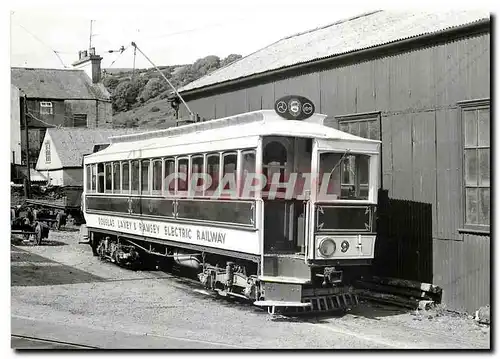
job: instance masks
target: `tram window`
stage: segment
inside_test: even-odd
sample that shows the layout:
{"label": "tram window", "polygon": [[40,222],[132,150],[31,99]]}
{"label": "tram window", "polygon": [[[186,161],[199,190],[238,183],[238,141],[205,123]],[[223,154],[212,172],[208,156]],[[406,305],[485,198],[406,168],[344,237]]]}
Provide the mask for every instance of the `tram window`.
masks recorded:
{"label": "tram window", "polygon": [[118,162],[113,162],[113,193],[120,193],[120,163]]}
{"label": "tram window", "polygon": [[169,188],[168,189],[168,193],[170,194],[174,194],[175,190],[175,181],[172,177],[175,172],[175,160],[173,159],[166,159],[165,162],[165,180],[167,181],[165,184],[165,189]]}
{"label": "tram window", "polygon": [[188,167],[189,165],[188,158],[181,158],[183,159],[178,159],[178,171],[179,177],[177,180],[177,191],[187,191],[188,189],[189,178]]}
{"label": "tram window", "polygon": [[98,163],[97,166],[97,192],[99,193],[103,193],[104,191],[104,163]]}
{"label": "tram window", "polygon": [[104,192],[111,192],[112,175],[111,170],[112,164],[110,163],[106,163],[105,166],[105,185]]}
{"label": "tram window", "polygon": [[205,194],[208,195],[212,195],[217,188],[219,184],[220,161],[220,154],[218,153],[207,154],[207,175],[211,177],[211,182],[210,186],[206,189]]}
{"label": "tram window", "polygon": [[[194,173],[199,175],[203,174],[204,160],[204,156],[202,155],[193,155],[191,158],[191,175],[192,177]],[[202,177],[200,175],[197,179],[195,186],[198,188],[203,185],[204,182]],[[198,195],[202,194],[197,191],[194,195]],[[192,185],[191,182],[190,185]]]}
{"label": "tram window", "polygon": [[150,160],[142,160],[141,163],[141,193],[149,194],[149,178]]}
{"label": "tram window", "polygon": [[152,170],[153,168],[152,181],[152,188],[153,194],[161,194],[162,184],[162,160],[160,159],[156,159],[152,161],[154,162],[153,163]]}
{"label": "tram window", "polygon": [[[320,195],[334,195],[339,199],[367,199],[369,192],[369,155],[355,154],[345,156],[341,153],[324,153],[320,155],[320,170],[319,187]],[[328,185],[323,184],[324,180],[328,181]]]}
{"label": "tram window", "polygon": [[[233,152],[229,153],[227,153],[223,154],[223,177],[229,178],[229,176],[233,176],[231,177],[234,178],[234,183],[236,182],[237,166],[237,153]],[[230,186],[230,182],[226,182],[224,186],[224,189],[231,189]],[[235,187],[234,190],[236,190]]]}
{"label": "tram window", "polygon": [[122,193],[128,193],[130,188],[130,183],[129,162],[127,161],[123,162],[122,163]]}
{"label": "tram window", "polygon": [[86,190],[89,192],[91,192],[92,188],[91,166],[89,165],[87,165],[86,168]]}
{"label": "tram window", "polygon": [[138,193],[139,191],[139,183],[140,173],[139,161],[137,160],[133,160],[135,161],[131,161],[131,174],[130,178],[131,188],[132,193]]}
{"label": "tram window", "polygon": [[333,200],[334,199],[338,199],[340,197],[341,187],[341,165],[342,153],[320,153],[319,170],[319,174],[318,189],[320,196],[325,195],[334,196]]}
{"label": "tram window", "polygon": [[91,171],[92,181],[91,179],[92,185],[92,192],[96,192],[97,190],[97,181],[96,170],[96,166],[97,165],[93,164],[91,166]]}
{"label": "tram window", "polygon": [[[242,151],[242,178],[240,182],[241,183],[242,193],[244,193],[245,186],[247,177],[255,178],[247,185],[254,185],[255,180],[256,164],[256,154],[255,150]],[[245,193],[245,195],[249,195],[251,197],[255,196],[253,191],[249,193]]]}

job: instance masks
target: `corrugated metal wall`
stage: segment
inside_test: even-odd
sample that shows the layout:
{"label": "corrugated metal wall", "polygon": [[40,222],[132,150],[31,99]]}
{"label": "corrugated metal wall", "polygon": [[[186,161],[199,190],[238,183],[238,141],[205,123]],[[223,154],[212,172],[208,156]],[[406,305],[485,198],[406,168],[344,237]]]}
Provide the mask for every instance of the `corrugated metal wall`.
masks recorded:
{"label": "corrugated metal wall", "polygon": [[461,175],[460,132],[457,102],[490,97],[490,34],[482,34],[467,38],[399,54],[306,74],[301,74],[253,87],[188,101],[193,110],[206,118],[217,118],[259,109],[272,109],[276,99],[287,94],[303,95],[315,102],[318,111],[328,115],[328,123],[337,128],[336,116],[375,111],[381,111],[382,141],[383,187],[388,190],[391,198],[407,200],[432,204],[434,246],[433,251],[434,282],[445,289],[445,303],[453,309],[472,311],[482,305],[489,303],[489,260],[490,240],[488,236],[461,235],[456,231],[461,225],[461,198],[460,179]]}

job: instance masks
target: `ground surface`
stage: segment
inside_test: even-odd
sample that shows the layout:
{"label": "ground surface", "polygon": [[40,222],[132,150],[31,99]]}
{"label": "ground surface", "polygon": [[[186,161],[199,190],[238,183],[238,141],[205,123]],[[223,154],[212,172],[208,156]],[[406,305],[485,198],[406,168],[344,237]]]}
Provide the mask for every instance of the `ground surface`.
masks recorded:
{"label": "ground surface", "polygon": [[11,298],[12,348],[50,349],[81,348],[242,349],[246,348],[285,349],[295,348],[310,349],[352,349],[455,348],[486,349],[490,347],[490,328],[479,325],[471,319],[435,311],[422,312],[406,311],[393,307],[365,303],[342,316],[333,315],[296,318],[269,317],[266,312],[252,305],[216,297],[191,280],[160,271],[129,271],[93,257],[89,245],[78,244],[78,230],[51,231],[48,240],[40,247],[17,240],[11,242]]}

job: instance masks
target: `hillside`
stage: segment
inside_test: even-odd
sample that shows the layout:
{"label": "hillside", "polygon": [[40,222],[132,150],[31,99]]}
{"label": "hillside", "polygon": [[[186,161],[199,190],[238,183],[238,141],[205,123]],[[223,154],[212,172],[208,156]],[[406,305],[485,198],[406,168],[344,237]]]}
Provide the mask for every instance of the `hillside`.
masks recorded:
{"label": "hillside", "polygon": [[[114,127],[135,127],[160,129],[175,125],[175,112],[167,101],[167,96],[172,90],[155,68],[143,69],[136,69],[134,73],[131,69],[110,69],[104,69],[103,82],[111,95],[113,111],[113,121]],[[176,88],[180,87],[239,59],[241,55],[233,54],[223,59],[213,55],[199,59],[192,64],[168,66],[158,66],[162,72]]]}

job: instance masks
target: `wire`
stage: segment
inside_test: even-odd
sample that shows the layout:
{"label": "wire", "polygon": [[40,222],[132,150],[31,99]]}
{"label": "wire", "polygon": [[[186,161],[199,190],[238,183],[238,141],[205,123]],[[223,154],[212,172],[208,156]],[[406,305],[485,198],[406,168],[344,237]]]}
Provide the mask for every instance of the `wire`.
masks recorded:
{"label": "wire", "polygon": [[58,52],[48,45],[38,37],[31,32],[23,26],[19,24],[15,24],[20,27],[33,37],[38,41],[44,45],[52,51],[57,57],[61,63],[64,67],[64,68],[68,68],[63,61],[59,55]]}
{"label": "wire", "polygon": [[113,66],[113,65],[121,56],[130,46],[129,44],[128,46],[121,51],[120,52],[116,58],[107,68],[109,68]]}
{"label": "wire", "polygon": [[[60,128],[63,126],[51,124],[44,121],[40,119],[35,116],[30,112],[27,112],[27,114],[31,116],[34,119],[46,125],[58,128]],[[64,117],[66,117],[65,115]]]}

